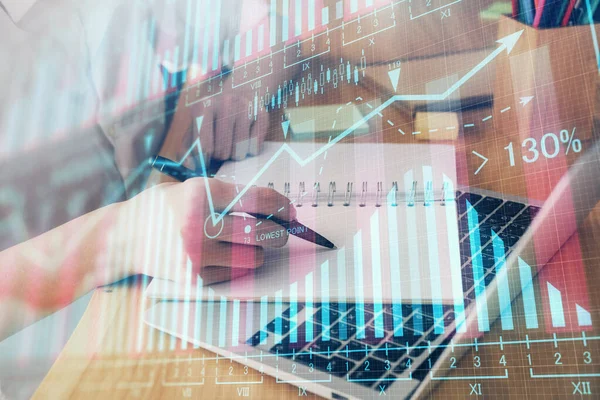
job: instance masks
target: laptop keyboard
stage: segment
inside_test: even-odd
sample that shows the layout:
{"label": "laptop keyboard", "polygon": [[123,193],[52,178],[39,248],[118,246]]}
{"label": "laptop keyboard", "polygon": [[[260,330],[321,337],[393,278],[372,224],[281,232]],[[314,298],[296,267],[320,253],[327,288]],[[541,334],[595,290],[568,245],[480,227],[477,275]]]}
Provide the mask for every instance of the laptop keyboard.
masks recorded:
{"label": "laptop keyboard", "polygon": [[[305,322],[296,327],[289,308],[269,323],[262,332],[256,332],[248,341],[248,345],[257,346],[268,336],[275,336],[275,332],[281,332],[280,342],[270,348],[270,352],[321,371],[376,390],[384,383],[388,388],[399,377],[423,380],[454,335],[455,331],[439,334],[434,332],[434,324],[446,327],[451,326],[454,320],[453,306],[443,306],[443,321],[434,321],[432,304],[402,304],[402,332],[394,332],[394,319],[399,320],[398,311],[395,317],[390,304],[383,305],[383,337],[376,337],[374,323],[376,316],[372,304],[364,304],[365,326],[356,326],[356,304],[330,303],[326,306],[313,304],[313,319],[310,328]],[[492,282],[496,273],[492,241],[492,230],[504,241],[506,257],[534,219],[541,208],[473,193],[457,192],[457,208],[465,308],[475,300],[474,283],[471,260],[470,233],[467,217],[467,201],[472,204],[478,215],[484,275],[483,279],[486,286]],[[313,329],[313,341],[306,342],[306,329]],[[323,326],[323,313],[329,313],[329,326]],[[297,313],[304,309],[304,304],[297,304]],[[439,344],[431,346],[440,336],[444,338]]]}

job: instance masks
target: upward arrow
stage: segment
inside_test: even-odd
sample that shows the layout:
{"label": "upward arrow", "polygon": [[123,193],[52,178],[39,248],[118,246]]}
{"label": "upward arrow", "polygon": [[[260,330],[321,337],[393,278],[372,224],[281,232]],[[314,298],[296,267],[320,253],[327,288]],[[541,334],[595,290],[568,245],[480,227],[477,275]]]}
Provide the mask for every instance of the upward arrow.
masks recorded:
{"label": "upward arrow", "polygon": [[287,136],[289,129],[290,122],[288,119],[287,121],[283,121],[281,124],[284,136],[284,138],[287,138]]}
{"label": "upward arrow", "polygon": [[516,43],[521,36],[524,31],[525,30],[521,30],[497,40],[497,42],[500,43],[505,46],[506,50],[507,50],[507,54],[510,54]]}
{"label": "upward arrow", "polygon": [[401,68],[398,68],[387,72],[390,79],[395,93],[397,90],[397,88],[399,80]]}
{"label": "upward arrow", "polygon": [[[500,46],[496,49],[444,92],[440,94],[426,94],[394,95],[365,115],[359,120],[311,154],[304,158],[294,151],[288,144],[284,143],[260,169],[256,174],[226,207],[216,214],[210,189],[209,179],[205,179],[208,203],[214,225],[221,221],[232,208],[269,168],[278,158],[283,153],[288,153],[300,166],[304,166],[326,152],[333,146],[352,133],[366,122],[378,115],[385,109],[397,101],[440,101],[446,99],[477,73],[506,50],[509,54],[523,33],[523,29],[499,40]],[[198,137],[181,160],[181,165],[192,152],[197,151],[201,162],[202,176],[207,176],[200,139]],[[475,173],[479,173],[488,161],[487,157],[478,153],[474,155],[484,160]],[[289,121],[282,121],[282,128],[285,136],[289,126]]]}
{"label": "upward arrow", "polygon": [[203,116],[201,116],[196,118],[197,132],[198,133],[200,132],[203,121]]}

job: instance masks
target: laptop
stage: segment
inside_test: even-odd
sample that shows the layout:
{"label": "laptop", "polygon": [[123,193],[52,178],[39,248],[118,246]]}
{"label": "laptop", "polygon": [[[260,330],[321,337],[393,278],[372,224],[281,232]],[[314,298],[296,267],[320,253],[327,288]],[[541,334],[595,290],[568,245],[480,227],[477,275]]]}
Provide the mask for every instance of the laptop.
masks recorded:
{"label": "laptop", "polygon": [[[251,300],[221,303],[217,297],[187,302],[161,301],[146,311],[144,320],[148,325],[276,378],[278,383],[289,383],[309,392],[332,399],[354,399],[376,397],[383,389],[389,397],[415,398],[447,370],[440,368],[440,360],[447,359],[450,353],[458,359],[468,348],[454,345],[479,333],[481,320],[476,304],[484,300],[488,306],[487,321],[491,324],[502,315],[502,306],[498,304],[499,270],[494,245],[500,238],[504,246],[504,282],[508,281],[511,288],[521,287],[517,270],[526,265],[533,276],[548,262],[571,236],[600,199],[600,186],[597,181],[600,171],[600,144],[595,144],[569,170],[543,205],[520,198],[478,189],[458,188],[455,194],[464,312],[458,319],[460,312],[448,299],[441,299],[441,321],[439,303],[424,298],[422,305],[415,303],[414,298],[403,300],[400,307],[384,298],[383,304],[373,303],[369,297],[357,302],[355,297],[344,302],[316,297],[307,302],[264,302]],[[549,231],[558,236],[555,245],[534,249],[534,237],[536,233]],[[215,316],[212,326],[201,325],[208,315]],[[556,230],[556,222],[573,221],[561,230]],[[225,336],[220,335],[222,326],[234,326]],[[514,289],[510,295],[509,302],[522,294]],[[474,236],[478,236],[479,247],[474,251]],[[175,314],[181,318],[164,318]],[[480,276],[474,276],[475,270],[480,270]],[[587,196],[571,196],[579,192]],[[476,214],[477,225],[472,225]],[[537,267],[528,267],[534,261]]]}

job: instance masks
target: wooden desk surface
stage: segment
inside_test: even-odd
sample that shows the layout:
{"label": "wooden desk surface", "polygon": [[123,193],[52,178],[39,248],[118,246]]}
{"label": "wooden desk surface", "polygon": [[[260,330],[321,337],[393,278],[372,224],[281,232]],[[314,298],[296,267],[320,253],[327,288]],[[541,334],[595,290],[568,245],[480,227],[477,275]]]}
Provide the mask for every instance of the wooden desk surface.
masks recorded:
{"label": "wooden desk surface", "polygon": [[[252,370],[244,376],[244,367],[227,359],[206,361],[202,358],[215,356],[204,349],[197,349],[150,328],[141,322],[143,311],[152,304],[142,296],[144,283],[139,279],[134,283],[97,289],[85,314],[56,363],[37,391],[35,398],[84,398],[88,399],[123,398],[233,398],[241,396],[238,390],[243,386],[249,387],[251,398],[277,399],[297,398],[299,394],[297,387],[276,383],[274,378]],[[532,396],[549,398],[571,396],[578,381],[590,382],[593,393],[600,392],[597,367],[592,366],[584,371],[596,376],[587,378],[533,379],[528,364],[529,344],[502,345],[512,341],[523,341],[526,333],[522,328],[511,332],[503,331],[496,322],[488,336],[495,338],[502,337],[502,343],[474,348],[456,363],[457,368],[450,375],[458,379],[445,381],[428,392],[432,397],[447,398],[475,397],[479,390],[483,396],[504,398],[510,395],[518,397],[528,394]],[[490,157],[490,163],[482,175],[472,175],[482,160],[471,155],[470,148],[491,152],[500,150],[506,143],[496,143],[495,150],[491,140],[486,140],[486,129],[476,127],[469,135],[456,142],[460,174],[464,184],[518,194],[526,184],[515,174],[509,183],[499,177],[504,168],[500,156]],[[597,341],[581,341],[564,344],[547,342],[530,345],[538,349],[532,365],[536,367],[536,374],[556,374],[553,354],[559,353],[562,358],[561,373],[580,372],[581,361],[572,368],[588,352],[591,357],[600,358],[600,347]],[[590,272],[599,262],[597,244],[600,240],[600,205],[594,211],[579,235],[588,276],[595,276]],[[376,133],[368,137],[351,139],[355,141],[408,142],[416,139],[399,135],[396,129],[388,129],[381,123]],[[462,374],[501,375],[504,360],[510,379],[461,379]],[[218,376],[226,380],[230,377],[247,382],[265,379],[261,385],[237,385],[217,384]],[[600,310],[600,296],[590,296],[592,320],[598,321],[600,317],[594,310]],[[489,108],[469,113],[469,118],[479,120],[489,114]],[[385,119],[402,118],[401,111],[390,109]],[[347,93],[343,101],[356,98],[355,93]],[[547,360],[539,359],[540,350],[549,356]],[[409,121],[401,125],[410,129]]]}

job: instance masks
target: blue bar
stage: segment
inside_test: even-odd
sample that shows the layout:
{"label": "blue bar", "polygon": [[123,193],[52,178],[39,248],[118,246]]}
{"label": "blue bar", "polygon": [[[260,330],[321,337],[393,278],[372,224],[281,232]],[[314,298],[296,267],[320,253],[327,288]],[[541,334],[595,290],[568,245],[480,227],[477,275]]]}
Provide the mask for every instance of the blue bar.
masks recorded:
{"label": "blue bar", "polygon": [[395,199],[395,194],[393,190],[387,194],[388,232],[388,239],[390,270],[390,285],[393,289],[392,294],[393,331],[395,336],[403,336],[402,304],[401,285],[400,260],[399,247],[400,241],[398,235],[398,227],[397,206],[393,206]]}
{"label": "blue bar", "polygon": [[[163,91],[166,91],[168,87],[168,85],[170,74],[163,66],[158,67],[161,69],[163,81],[163,88],[162,86]],[[165,52],[165,59],[169,59],[170,55],[169,51],[167,49]]]}
{"label": "blue bar", "polygon": [[241,38],[239,34],[235,36],[234,43],[234,61],[238,61],[240,58],[240,57]]}
{"label": "blue bar", "polygon": [[298,310],[297,301],[297,282],[295,282],[290,285],[290,311],[291,331],[289,336],[290,338],[290,343],[297,343],[297,331],[296,327],[298,326],[297,321],[297,314]]}
{"label": "blue bar", "polygon": [[180,50],[179,46],[176,46],[174,51],[173,60],[173,64],[175,67],[176,71],[173,73],[169,72],[169,74],[171,78],[171,88],[175,88],[177,86],[180,74],[179,71],[179,54]]}
{"label": "blue bar", "polygon": [[199,62],[199,50],[200,46],[199,42],[200,34],[200,29],[201,25],[200,18],[202,14],[201,9],[202,4],[207,3],[200,0],[196,0],[196,8],[194,29],[193,44],[193,49],[192,64],[195,66],[192,68],[193,74],[193,78],[196,78],[198,69],[197,67]]}
{"label": "blue bar", "polygon": [[354,13],[358,11],[358,0],[351,0],[351,13]]}
{"label": "blue bar", "polygon": [[229,65],[230,59],[230,44],[229,39],[226,39],[225,38],[223,48],[224,46],[223,53],[223,64],[225,65]]}
{"label": "blue bar", "polygon": [[308,0],[308,30],[310,31],[314,30],[315,26],[315,12],[316,14],[315,7],[315,0]]}
{"label": "blue bar", "polygon": [[366,6],[369,7],[373,5],[373,0],[366,0]]}
{"label": "blue bar", "polygon": [[343,16],[343,8],[344,8],[342,0],[340,0],[336,2],[336,8],[335,19],[341,19]]}
{"label": "blue bar", "polygon": [[330,335],[329,331],[330,325],[330,320],[329,303],[330,299],[329,288],[329,262],[327,259],[321,266],[321,301],[322,305],[321,312],[322,316],[321,319],[321,323],[323,327],[323,333],[322,337],[323,341],[330,341]]}
{"label": "blue bar", "polygon": [[232,328],[232,332],[231,345],[235,347],[239,345],[240,312],[240,300],[234,298],[233,303],[233,307]]}
{"label": "blue bar", "polygon": [[258,36],[257,51],[260,52],[264,49],[264,26],[262,23],[258,28]]}
{"label": "blue bar", "polygon": [[310,342],[314,339],[313,318],[314,313],[313,302],[313,272],[309,272],[305,277],[305,292],[306,296],[305,303],[305,324],[306,328],[305,335],[306,342]]}
{"label": "blue bar", "polygon": [[301,35],[302,31],[302,0],[295,0],[295,36],[297,36]]}
{"label": "blue bar", "polygon": [[523,260],[519,257],[518,259],[523,303],[527,329],[537,329],[538,327],[537,310],[535,296],[533,287],[531,267]]}
{"label": "blue bar", "polygon": [[[346,269],[345,248],[341,248],[337,253],[337,264],[338,286],[338,298],[339,310],[342,315],[346,312],[347,308],[346,303]],[[347,340],[347,324],[340,324],[340,340]]]}
{"label": "blue bar", "polygon": [[328,24],[329,22],[329,7],[325,7],[323,8],[322,9],[322,13],[321,18],[322,24],[323,26]]}
{"label": "blue bar", "polygon": [[270,5],[270,28],[269,26],[270,32],[269,31],[270,36],[270,47],[272,47],[276,45],[277,18],[277,0],[271,0]]}
{"label": "blue bar", "polygon": [[209,287],[208,290],[207,308],[206,331],[206,343],[212,346],[212,335],[214,328],[213,322],[214,304],[214,290]]}
{"label": "blue bar", "polygon": [[379,212],[378,210],[370,217],[371,243],[373,291],[373,295],[375,319],[374,323],[375,327],[375,337],[380,338],[384,336],[382,300],[382,285],[381,262],[381,250],[380,235]]}
{"label": "blue bar", "polygon": [[[191,317],[190,312],[190,308],[192,299],[191,290],[192,276],[193,278],[192,272],[193,268],[191,259],[187,256],[186,266],[185,289],[184,299],[183,322],[183,328],[182,330],[187,336]],[[181,343],[181,348],[187,350],[188,342],[184,340]],[[183,252],[183,249],[180,245],[180,251]],[[168,264],[167,260],[164,264]]]}
{"label": "blue bar", "polygon": [[552,323],[553,327],[564,327],[566,326],[561,292],[548,282],[547,283],[548,293],[551,315]]}
{"label": "blue bar", "polygon": [[282,304],[282,290],[278,290],[275,294],[275,339],[274,343],[277,344],[281,343],[282,331],[282,311],[283,313]]}
{"label": "blue bar", "polygon": [[252,30],[250,30],[246,32],[246,57],[247,57],[251,56],[252,52],[252,46],[253,34]]}
{"label": "blue bar", "polygon": [[226,345],[226,329],[227,307],[227,299],[225,296],[221,296],[220,301],[220,307],[219,330],[219,347],[224,348]]}
{"label": "blue bar", "polygon": [[[447,232],[450,261],[451,279],[454,306],[456,330],[459,332],[466,332],[464,305],[464,294],[463,289],[459,239],[456,202],[454,198],[446,200],[446,206],[445,204]],[[446,193],[451,193],[454,197],[454,184],[450,178],[444,175],[444,182],[446,186]]]}
{"label": "blue bar", "polygon": [[204,7],[205,14],[203,19],[204,29],[203,45],[202,70],[203,74],[206,74],[208,70],[208,58],[210,31],[209,32],[210,26],[210,17],[212,14],[210,8],[210,1],[205,1],[201,2],[206,5]]}
{"label": "blue bar", "polygon": [[431,166],[423,166],[422,169],[424,182],[428,187],[425,191],[426,195],[425,204],[425,212],[427,232],[427,243],[430,274],[430,278],[432,293],[432,302],[434,318],[434,332],[441,335],[444,331],[444,325],[442,301],[442,291],[439,260],[439,248],[437,235],[436,208],[433,197],[433,172]]}
{"label": "blue bar", "polygon": [[283,0],[283,4],[282,9],[283,7],[282,26],[282,41],[285,42],[288,40],[289,30],[289,1],[291,0]]}
{"label": "blue bar", "polygon": [[[412,296],[413,310],[418,313],[421,311],[421,282],[419,260],[418,228],[415,207],[407,205],[411,202],[411,192],[413,188],[413,171],[409,170],[404,175],[404,190],[406,198],[406,204],[405,208],[406,212],[407,245],[408,251],[409,266]],[[418,334],[423,334],[422,318],[412,318],[413,324],[413,330]]]}
{"label": "blue bar", "polygon": [[514,328],[511,305],[511,300],[507,270],[505,263],[505,256],[504,243],[500,237],[492,230],[492,239],[496,272],[496,276],[498,288],[499,303],[501,314],[502,330],[513,330]]}
{"label": "blue bar", "polygon": [[354,269],[355,291],[355,295],[356,325],[358,329],[357,338],[361,339],[365,338],[364,292],[363,264],[362,243],[362,232],[359,230],[354,236],[353,244],[354,246]]}
{"label": "blue bar", "polygon": [[260,314],[260,344],[266,344],[267,334],[268,314],[268,296],[266,295],[261,297]]}
{"label": "blue bar", "polygon": [[[201,330],[202,314],[202,301],[203,281],[199,274],[197,277],[196,290],[195,299],[196,297],[195,311],[194,337],[196,342],[200,341]],[[199,348],[199,344],[194,344],[194,348]]]}
{"label": "blue bar", "polygon": [[247,300],[246,303],[246,333],[245,337],[248,339],[252,337],[254,335],[253,322],[254,322],[253,318],[253,313],[254,307],[253,300]]}
{"label": "blue bar", "polygon": [[[191,7],[191,0],[187,0],[186,5],[186,19],[184,28],[185,32],[184,36],[183,57],[182,64],[184,68],[188,68],[188,59],[190,47],[189,46],[190,27],[191,21],[192,12]],[[182,78],[182,82],[186,81],[186,73]]]}
{"label": "blue bar", "polygon": [[590,312],[589,312],[582,307],[580,305],[576,304],[576,309],[578,320],[578,325],[581,326],[591,326],[592,324],[591,316]]}
{"label": "blue bar", "polygon": [[469,231],[472,233],[469,235],[472,258],[472,264],[474,285],[477,308],[478,324],[479,331],[485,332],[489,331],[489,321],[487,304],[487,300],[485,294],[485,285],[484,276],[479,227],[479,221],[477,211],[472,207],[471,203],[467,201],[467,211]]}
{"label": "blue bar", "polygon": [[213,49],[212,70],[214,71],[219,68],[219,52],[221,43],[220,42],[220,28],[221,12],[222,4],[221,0],[216,0],[215,6],[216,10],[216,14],[214,18],[215,27],[214,28],[213,45]]}

